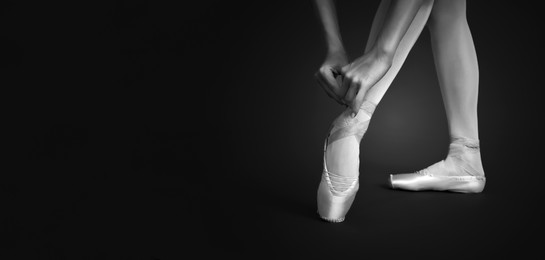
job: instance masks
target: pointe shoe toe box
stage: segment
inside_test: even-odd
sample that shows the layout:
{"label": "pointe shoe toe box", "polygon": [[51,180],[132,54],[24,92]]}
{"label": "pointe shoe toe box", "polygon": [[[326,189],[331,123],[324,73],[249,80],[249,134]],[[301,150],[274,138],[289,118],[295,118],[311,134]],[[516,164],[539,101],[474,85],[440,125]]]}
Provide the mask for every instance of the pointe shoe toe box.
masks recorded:
{"label": "pointe shoe toe box", "polygon": [[333,191],[331,185],[325,180],[323,178],[319,186],[317,197],[318,207],[318,213],[323,220],[330,222],[338,223],[343,221],[353,202],[356,194],[359,188],[359,183],[356,181],[355,185],[346,191],[341,194]]}

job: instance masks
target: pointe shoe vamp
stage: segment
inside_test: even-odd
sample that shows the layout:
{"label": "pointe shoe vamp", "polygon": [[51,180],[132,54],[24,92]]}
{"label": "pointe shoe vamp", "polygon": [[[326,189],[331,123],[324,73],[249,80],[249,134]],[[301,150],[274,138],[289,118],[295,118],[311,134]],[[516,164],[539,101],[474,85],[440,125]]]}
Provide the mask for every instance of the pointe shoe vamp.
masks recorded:
{"label": "pointe shoe vamp", "polygon": [[327,174],[323,173],[321,181],[320,184],[320,188],[322,188],[322,185],[324,189],[327,190],[327,194],[333,198],[339,198],[336,200],[342,200],[347,197],[354,195],[358,191],[359,187],[359,180],[354,181],[347,189],[343,191],[339,191],[335,190],[335,189],[327,175]]}

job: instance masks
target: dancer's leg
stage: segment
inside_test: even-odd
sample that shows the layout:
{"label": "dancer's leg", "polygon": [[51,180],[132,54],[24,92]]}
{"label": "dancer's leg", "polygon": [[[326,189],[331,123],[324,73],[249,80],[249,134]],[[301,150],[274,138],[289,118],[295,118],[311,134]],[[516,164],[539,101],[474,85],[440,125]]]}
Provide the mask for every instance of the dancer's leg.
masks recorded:
{"label": "dancer's leg", "polygon": [[[376,104],[380,102],[383,97],[404,63],[410,51],[420,35],[428,20],[433,6],[434,1],[425,1],[418,11],[403,38],[402,38],[394,55],[391,67],[386,73],[368,92],[364,98]],[[390,4],[390,0],[383,0],[375,17],[373,23],[368,40],[366,45],[365,52],[369,51],[375,43],[378,33],[382,27],[388,6]]]}
{"label": "dancer's leg", "polygon": [[[358,187],[359,165],[359,146],[362,138],[365,133],[375,107],[379,102],[397,74],[412,47],[416,41],[426,23],[432,7],[433,1],[425,1],[424,5],[419,9],[409,28],[401,40],[393,59],[391,68],[372,90],[367,93],[366,99],[360,108],[360,112],[355,117],[351,117],[352,109],[348,108],[336,118],[331,127],[329,135],[326,141],[324,155],[324,174],[318,190],[318,211],[321,217],[332,222],[339,222],[343,220],[346,213],[351,205]],[[383,0],[378,9],[374,20],[367,45],[366,51],[375,43],[377,36],[382,28],[390,2],[389,0]]]}
{"label": "dancer's leg", "polygon": [[[399,51],[397,65],[402,64],[408,52],[412,47],[419,35],[428,18],[433,1],[431,0],[393,0],[382,2],[377,13],[365,53],[364,55],[342,69],[345,77],[343,81],[343,87],[349,87],[344,98],[356,114],[360,106],[367,97],[368,92],[387,74],[394,62],[394,58]],[[392,79],[398,71],[394,70]],[[402,45],[406,50],[399,49]],[[404,44],[400,43],[405,40]]]}
{"label": "dancer's leg", "polygon": [[[406,33],[402,39],[393,58],[392,66],[382,79],[368,92],[365,99],[375,105],[379,103],[401,68],[414,44],[418,38],[426,23],[432,9],[433,1],[427,1],[419,10]],[[330,170],[346,176],[358,176],[359,172],[359,152],[360,140],[353,138],[347,138],[336,141],[329,146],[326,152],[326,156],[327,164]],[[366,52],[369,50],[376,40],[378,33],[382,27],[390,0],[383,0],[378,9],[373,22],[366,48]],[[350,114],[347,108],[336,120],[340,120]],[[370,119],[370,115],[364,114],[362,118]]]}
{"label": "dancer's leg", "polygon": [[431,35],[432,45],[437,72],[447,116],[451,140],[449,152],[445,159],[425,169],[412,174],[401,174],[391,176],[391,183],[394,188],[413,190],[445,190],[461,192],[482,192],[485,182],[484,171],[481,161],[479,145],[477,114],[478,85],[479,75],[476,53],[466,17],[466,0],[436,0],[428,24]]}
{"label": "dancer's leg", "polygon": [[464,152],[457,156],[474,170],[466,171],[437,168],[436,175],[471,175],[484,176],[484,171],[480,157],[479,144],[477,110],[479,75],[476,52],[466,17],[466,0],[437,0],[432,12],[428,27],[430,31],[433,51],[438,77],[446,112],[450,135],[453,143],[459,143],[464,146],[454,150],[452,143],[449,155],[445,160],[446,164],[456,160],[452,157],[458,155],[461,148]]}
{"label": "dancer's leg", "polygon": [[463,137],[478,140],[478,132],[477,109],[479,75],[477,59],[476,53],[469,27],[466,18],[466,0],[438,0],[432,12],[429,23],[433,52],[440,85],[448,120],[450,135],[456,137]]}

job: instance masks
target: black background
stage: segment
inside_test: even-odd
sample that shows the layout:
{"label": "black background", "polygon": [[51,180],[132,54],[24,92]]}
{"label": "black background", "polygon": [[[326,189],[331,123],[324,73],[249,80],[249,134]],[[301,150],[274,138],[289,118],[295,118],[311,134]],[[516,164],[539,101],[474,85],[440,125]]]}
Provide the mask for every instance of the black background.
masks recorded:
{"label": "black background", "polygon": [[[189,259],[226,257],[291,259],[376,258],[480,258],[498,253],[521,256],[539,252],[542,236],[541,165],[540,148],[542,128],[541,97],[537,91],[542,87],[540,14],[538,8],[513,2],[468,1],[468,19],[476,45],[480,70],[479,122],[482,157],[488,182],[483,194],[467,195],[449,193],[393,191],[386,186],[389,173],[416,171],[444,158],[449,142],[445,115],[434,67],[427,29],[423,32],[399,74],[376,111],[361,148],[361,188],[345,223],[331,224],[318,220],[314,200],[322,168],[322,147],[330,122],[343,110],[317,86],[312,76],[324,58],[325,48],[320,24],[311,1],[171,1],[109,1],[25,2],[5,1],[2,10],[2,62],[6,65],[2,76],[5,104],[6,141],[16,141],[5,160],[17,166],[3,172],[0,187],[2,207],[0,234],[1,259]],[[342,36],[351,59],[362,54],[378,1],[342,1],[337,5]]]}

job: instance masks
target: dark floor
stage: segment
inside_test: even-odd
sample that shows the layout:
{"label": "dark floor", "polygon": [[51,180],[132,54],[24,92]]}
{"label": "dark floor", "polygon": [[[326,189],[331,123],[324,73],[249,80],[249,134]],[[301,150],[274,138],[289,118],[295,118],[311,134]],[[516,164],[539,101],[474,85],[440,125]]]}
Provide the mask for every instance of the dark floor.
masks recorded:
{"label": "dark floor", "polygon": [[[3,171],[0,183],[0,259],[215,259],[233,257],[245,259],[328,259],[348,257],[355,259],[387,259],[402,258],[481,259],[493,256],[522,259],[541,253],[543,238],[541,142],[541,96],[535,92],[540,81],[539,52],[538,33],[523,33],[522,29],[537,30],[538,11],[517,5],[468,3],[468,17],[478,54],[480,70],[479,123],[482,156],[488,182],[483,194],[393,191],[387,186],[388,173],[418,170],[444,158],[448,144],[448,130],[427,31],[423,32],[399,74],[376,111],[362,143],[360,191],[346,221],[337,225],[323,222],[316,215],[315,198],[322,167],[322,146],[329,124],[342,109],[324,94],[311,77],[324,57],[322,33],[310,1],[229,3],[225,1],[165,2],[143,1],[46,2],[5,4],[1,24],[8,46],[3,62],[9,65],[1,84],[15,93],[6,96],[15,103],[7,113],[16,120],[3,126],[11,131],[7,139],[17,141],[7,160],[18,167]],[[338,8],[343,37],[352,58],[361,55],[378,1],[343,1]],[[531,55],[520,55],[520,50],[529,50]]]}
{"label": "dark floor", "polygon": [[[139,140],[110,146],[102,146],[100,141],[82,140],[73,129],[63,131],[62,136],[50,137],[54,143],[39,154],[31,166],[24,166],[17,186],[3,186],[2,196],[8,198],[3,217],[2,244],[14,250],[7,259],[186,259],[189,252],[204,257],[220,257],[231,256],[252,259],[287,259],[304,258],[327,259],[337,256],[395,258],[408,256],[475,259],[499,253],[522,257],[538,252],[543,230],[541,188],[537,171],[511,164],[506,157],[490,158],[483,150],[483,155],[488,181],[485,192],[475,195],[431,192],[407,192],[390,190],[386,184],[389,165],[371,162],[374,132],[371,128],[362,147],[361,187],[356,200],[345,222],[340,224],[324,223],[315,214],[315,193],[321,171],[321,156],[318,144],[298,150],[314,157],[312,165],[300,158],[283,155],[271,156],[267,150],[275,142],[286,143],[279,139],[261,140],[262,149],[248,151],[245,158],[236,158],[227,147],[193,152],[210,154],[210,159],[197,158],[186,160],[190,155],[181,150],[199,147],[194,145],[207,136],[196,136],[196,140],[179,140],[167,134],[154,132],[141,135]],[[423,167],[427,160],[420,160]]]}
{"label": "dark floor", "polygon": [[[543,228],[541,210],[543,203],[538,194],[539,185],[512,178],[511,172],[493,164],[488,165],[489,182],[484,193],[475,195],[433,192],[407,192],[390,190],[386,184],[386,174],[379,172],[380,167],[364,167],[360,190],[345,223],[335,224],[323,222],[316,215],[315,194],[320,172],[309,174],[315,167],[277,165],[268,167],[255,164],[239,171],[228,167],[211,168],[221,173],[207,176],[196,168],[184,171],[184,176],[143,174],[132,176],[109,178],[106,173],[115,174],[105,169],[94,169],[99,177],[89,172],[87,176],[92,181],[72,178],[72,182],[31,181],[3,194],[14,198],[4,225],[3,243],[14,250],[5,259],[191,259],[229,257],[240,257],[246,259],[330,259],[335,257],[414,258],[477,259],[499,254],[527,258],[538,252]],[[80,169],[85,166],[78,166],[66,172],[63,179],[73,175],[83,176]],[[303,180],[301,174],[314,177]],[[148,167],[158,167],[152,162]]]}

